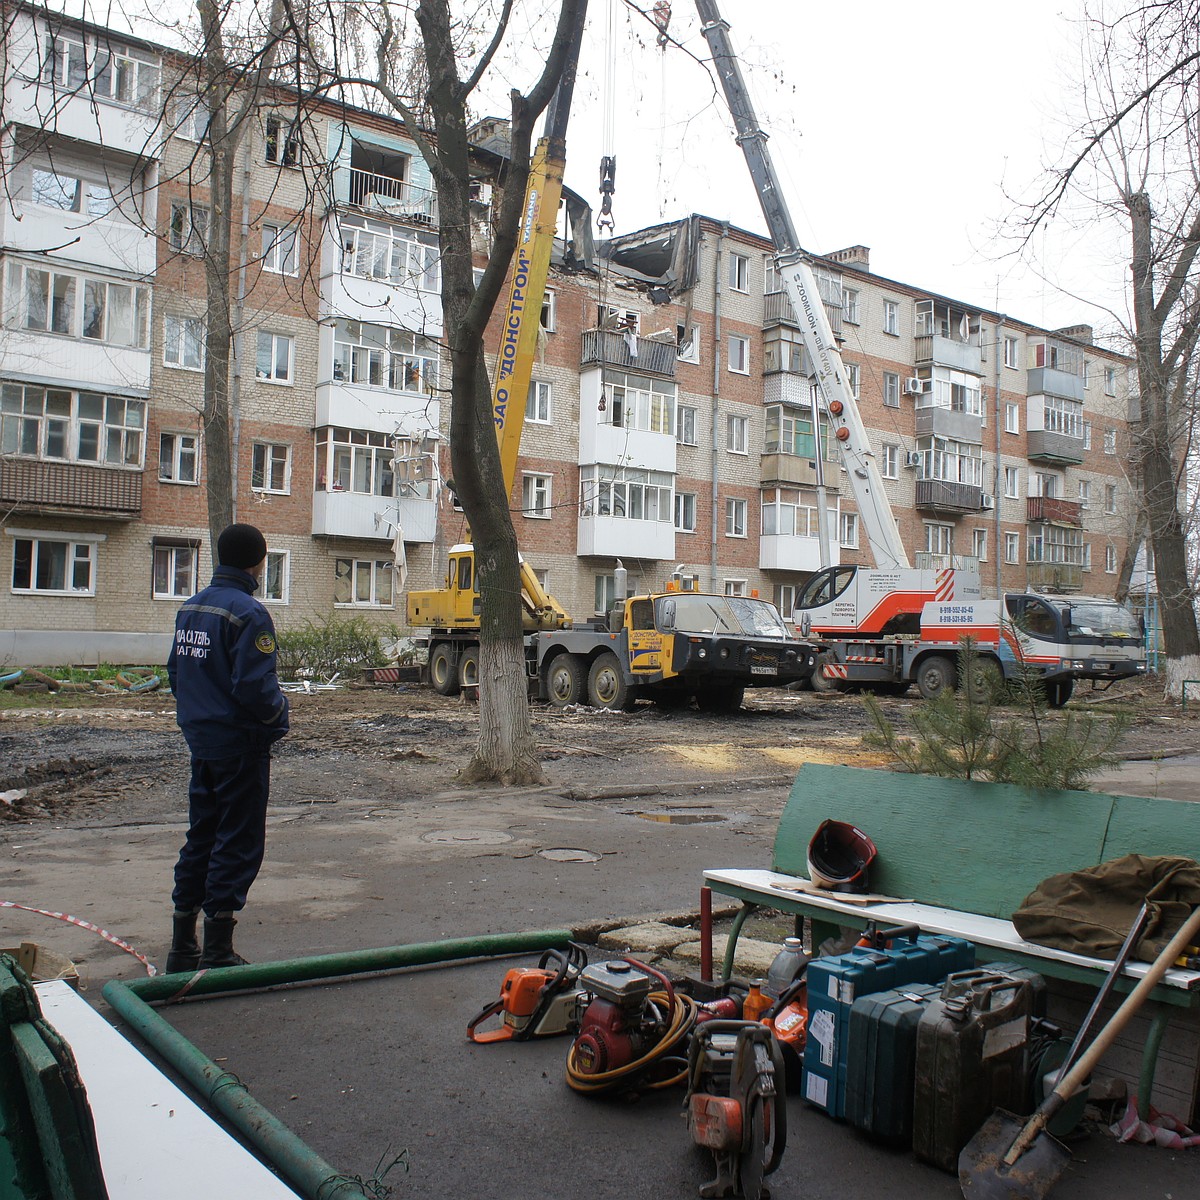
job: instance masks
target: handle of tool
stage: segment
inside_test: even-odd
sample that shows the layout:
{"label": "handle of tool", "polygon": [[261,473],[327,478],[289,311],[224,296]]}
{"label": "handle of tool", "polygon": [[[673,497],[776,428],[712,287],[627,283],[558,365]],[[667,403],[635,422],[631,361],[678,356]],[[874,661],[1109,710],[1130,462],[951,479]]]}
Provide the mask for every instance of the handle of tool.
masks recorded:
{"label": "handle of tool", "polygon": [[1200,908],[1195,908],[1185,923],[1157,958],[1090,1046],[1081,1056],[1065,1077],[1061,1079],[1016,1139],[1003,1160],[1006,1166],[1012,1166],[1043,1129],[1048,1121],[1076,1091],[1148,995],[1158,983],[1182,950],[1200,930]]}
{"label": "handle of tool", "polygon": [[1097,1015],[1115,986],[1116,981],[1146,925],[1150,915],[1150,906],[1144,900],[1104,980],[1085,1017],[1055,1078],[1055,1087],[1064,1079],[1091,1030]]}

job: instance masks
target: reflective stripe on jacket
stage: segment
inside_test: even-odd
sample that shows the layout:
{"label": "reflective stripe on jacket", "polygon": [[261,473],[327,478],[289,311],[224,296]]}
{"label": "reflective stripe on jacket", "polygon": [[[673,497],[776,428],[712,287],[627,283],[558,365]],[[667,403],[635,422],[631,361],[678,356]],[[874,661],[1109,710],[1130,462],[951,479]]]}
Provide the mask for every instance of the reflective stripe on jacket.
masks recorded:
{"label": "reflective stripe on jacket", "polygon": [[171,685],[176,697],[177,720],[193,755],[202,758],[231,757],[264,748],[285,735],[289,727],[288,701],[279,688],[274,626],[268,611],[252,594],[258,583],[248,572],[232,567],[217,567],[210,585],[184,604],[177,615],[174,641],[167,666]]}

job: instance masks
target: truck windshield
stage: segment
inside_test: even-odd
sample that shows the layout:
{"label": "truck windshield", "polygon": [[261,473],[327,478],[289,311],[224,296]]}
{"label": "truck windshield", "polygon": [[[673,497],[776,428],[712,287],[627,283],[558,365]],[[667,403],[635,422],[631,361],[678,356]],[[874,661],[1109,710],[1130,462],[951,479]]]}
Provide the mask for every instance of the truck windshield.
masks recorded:
{"label": "truck windshield", "polygon": [[1136,616],[1123,606],[1113,603],[1080,600],[1070,603],[1070,621],[1069,634],[1093,637],[1108,637],[1140,639],[1142,635],[1140,625]]}
{"label": "truck windshield", "polygon": [[[669,628],[682,633],[722,633],[763,638],[786,638],[790,635],[778,610],[770,603],[752,598],[678,593],[656,599],[656,615],[659,628]],[[673,606],[673,619],[663,623],[663,611],[666,606]]]}

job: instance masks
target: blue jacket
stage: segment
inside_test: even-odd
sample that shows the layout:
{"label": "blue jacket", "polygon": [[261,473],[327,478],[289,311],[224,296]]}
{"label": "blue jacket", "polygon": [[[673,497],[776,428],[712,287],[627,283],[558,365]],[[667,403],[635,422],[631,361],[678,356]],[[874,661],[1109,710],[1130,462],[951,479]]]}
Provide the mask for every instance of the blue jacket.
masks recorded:
{"label": "blue jacket", "polygon": [[177,615],[174,642],[167,666],[170,682],[176,698],[178,723],[193,755],[199,758],[226,758],[262,750],[289,732],[289,705],[278,684],[274,625],[265,607],[252,596],[258,585],[251,574],[237,568],[218,566],[210,585],[184,604]]}

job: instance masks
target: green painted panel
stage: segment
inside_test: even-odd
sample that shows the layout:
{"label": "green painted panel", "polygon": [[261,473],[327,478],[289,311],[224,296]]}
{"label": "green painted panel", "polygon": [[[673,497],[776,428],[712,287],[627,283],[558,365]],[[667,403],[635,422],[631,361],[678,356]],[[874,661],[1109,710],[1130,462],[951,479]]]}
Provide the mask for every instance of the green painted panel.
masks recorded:
{"label": "green painted panel", "polygon": [[1104,845],[1104,861],[1130,853],[1150,855],[1183,855],[1200,861],[1200,804],[1160,797],[1118,796]]}
{"label": "green painted panel", "polygon": [[848,821],[866,831],[880,852],[871,874],[871,890],[914,899],[923,903],[1007,919],[1039,882],[1052,874],[1092,866],[1102,861],[1105,835],[1116,798],[1100,793],[1045,790],[807,763],[798,774],[781,818],[774,847],[774,870],[807,876],[806,849],[819,824],[826,818]]}

